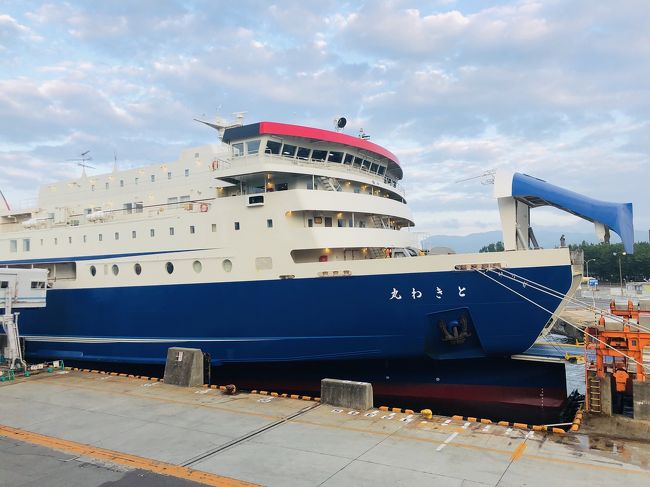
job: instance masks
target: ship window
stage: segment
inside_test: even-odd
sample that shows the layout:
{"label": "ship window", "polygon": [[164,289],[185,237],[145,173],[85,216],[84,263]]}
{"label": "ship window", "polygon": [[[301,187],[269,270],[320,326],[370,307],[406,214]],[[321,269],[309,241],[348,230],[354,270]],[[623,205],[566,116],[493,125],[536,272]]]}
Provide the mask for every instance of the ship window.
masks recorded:
{"label": "ship window", "polygon": [[313,150],[312,155],[312,160],[315,161],[322,161],[326,160],[328,152],[329,151],[319,150]]}
{"label": "ship window", "polygon": [[268,142],[267,140],[266,148],[265,152],[269,154],[276,154],[276,155],[280,154],[281,143],[276,141],[273,141],[269,140]]}
{"label": "ship window", "polygon": [[91,265],[89,269],[90,273],[93,277],[96,276],[97,270],[95,266],[93,265]]}
{"label": "ship window", "polygon": [[168,204],[170,208],[175,208],[179,205],[177,205],[178,201],[178,197],[169,197],[168,200],[167,204]]}
{"label": "ship window", "polygon": [[297,152],[297,158],[305,160],[309,160],[310,148],[298,147]]}
{"label": "ship window", "polygon": [[277,183],[275,187],[275,190],[278,191],[284,191],[288,190],[288,183]]}
{"label": "ship window", "polygon": [[340,227],[345,227],[346,220],[344,219],[337,219],[337,226]]}
{"label": "ship window", "polygon": [[150,229],[150,237],[155,237],[155,229]]}
{"label": "ship window", "polygon": [[313,219],[308,219],[308,227],[313,227]]}
{"label": "ship window", "polygon": [[225,272],[231,272],[232,268],[232,263],[229,259],[225,259],[222,264],[222,266]]}
{"label": "ship window", "polygon": [[46,286],[45,282],[39,281],[32,281],[31,284],[31,289],[45,289]]}
{"label": "ship window", "polygon": [[30,239],[23,239],[23,251],[28,252],[29,252],[31,248],[31,244]]}
{"label": "ship window", "polygon": [[137,236],[137,233],[134,229],[132,232],[132,237],[134,240]]}
{"label": "ship window", "polygon": [[98,239],[100,242],[103,241],[103,236],[104,235],[100,234],[98,235]]}
{"label": "ship window", "polygon": [[354,157],[354,159],[353,166],[357,168],[361,167],[363,162],[362,158],[358,157]]}
{"label": "ship window", "polygon": [[142,271],[142,267],[141,264],[137,263],[135,264],[134,265],[134,271],[136,275],[140,275]]}
{"label": "ship window", "polygon": [[342,162],[343,154],[342,152],[330,152],[329,155],[328,160],[329,162],[340,163]]}
{"label": "ship window", "polygon": [[325,227],[332,227],[332,218],[330,217],[324,217]]}
{"label": "ship window", "polygon": [[143,202],[135,202],[134,205],[134,212],[137,213],[142,213],[143,211]]}
{"label": "ship window", "polygon": [[234,143],[236,144],[232,144],[233,153],[233,157],[243,156],[244,152],[244,148],[243,143]]}
{"label": "ship window", "polygon": [[175,234],[175,230],[174,227],[169,227],[169,235],[172,236]]}
{"label": "ship window", "polygon": [[267,227],[269,228],[273,228],[273,220],[271,219],[267,219]]}
{"label": "ship window", "polygon": [[257,196],[250,196],[249,199],[249,205],[258,204],[263,204],[264,202],[264,196],[260,195],[255,195]]}
{"label": "ship window", "polygon": [[93,183],[91,186],[91,191],[95,191],[95,186]]}
{"label": "ship window", "polygon": [[136,186],[139,182],[139,177],[135,177],[135,179],[134,179]]}
{"label": "ship window", "polygon": [[87,208],[85,209],[84,210],[84,214],[86,214],[87,215],[92,213],[92,208]]}
{"label": "ship window", "polygon": [[284,144],[283,148],[282,149],[282,155],[285,156],[290,157],[294,157],[296,152],[297,147],[294,145]]}
{"label": "ship window", "polygon": [[[54,245],[58,245],[58,239],[56,236],[54,239]],[[100,239],[101,241],[101,238]]]}
{"label": "ship window", "polygon": [[247,142],[247,152],[249,155],[256,154],[259,152],[260,142],[260,140],[253,140]]}
{"label": "ship window", "polygon": [[168,274],[172,274],[174,271],[174,267],[173,263],[169,262],[167,262],[165,266],[166,270]]}
{"label": "ship window", "polygon": [[185,169],[184,172],[184,176],[187,177],[189,176],[190,172],[190,170],[189,169]]}
{"label": "ship window", "polygon": [[256,270],[268,270],[272,269],[272,258],[270,257],[256,257],[255,262]]}
{"label": "ship window", "polygon": [[380,175],[384,175],[386,168],[385,166],[379,166],[378,173]]}
{"label": "ship window", "polygon": [[14,253],[17,252],[17,240],[10,240],[10,252]]}
{"label": "ship window", "polygon": [[170,179],[172,178],[172,172],[168,172],[167,174],[167,178]]}
{"label": "ship window", "polygon": [[155,175],[150,175],[150,180],[151,182],[155,182]]}
{"label": "ship window", "polygon": [[119,273],[119,269],[118,265],[113,264],[111,268],[113,275],[117,276]]}
{"label": "ship window", "polygon": [[202,263],[199,261],[197,260],[193,262],[193,269],[197,274],[201,272],[202,270]]}
{"label": "ship window", "polygon": [[124,202],[123,207],[125,214],[131,214],[132,212],[133,207],[132,203],[125,203]]}
{"label": "ship window", "polygon": [[109,182],[106,182],[105,185],[105,189],[108,190],[109,190]]}
{"label": "ship window", "polygon": [[352,154],[346,154],[344,160],[344,164],[351,165],[353,161],[354,157]]}
{"label": "ship window", "polygon": [[240,230],[240,222],[234,222],[234,227],[236,231],[239,230]]}
{"label": "ship window", "polygon": [[71,244],[72,244],[72,238],[70,235],[68,238],[68,243]]}
{"label": "ship window", "polygon": [[124,187],[124,180],[120,180],[120,187]]}
{"label": "ship window", "polygon": [[86,243],[87,241],[87,235],[83,235],[83,242]]}
{"label": "ship window", "polygon": [[114,236],[115,240],[119,240],[119,232],[115,232]]}
{"label": "ship window", "polygon": [[370,167],[370,171],[374,173],[376,173],[379,166],[375,163],[372,163]]}
{"label": "ship window", "polygon": [[189,228],[190,234],[195,234],[195,226],[193,225],[192,224]]}
{"label": "ship window", "polygon": [[0,288],[5,289],[7,289],[9,284],[9,282],[7,281],[1,281],[0,286]]}
{"label": "ship window", "polygon": [[217,230],[217,225],[213,223],[212,225],[211,223],[211,230],[212,232],[216,232]]}

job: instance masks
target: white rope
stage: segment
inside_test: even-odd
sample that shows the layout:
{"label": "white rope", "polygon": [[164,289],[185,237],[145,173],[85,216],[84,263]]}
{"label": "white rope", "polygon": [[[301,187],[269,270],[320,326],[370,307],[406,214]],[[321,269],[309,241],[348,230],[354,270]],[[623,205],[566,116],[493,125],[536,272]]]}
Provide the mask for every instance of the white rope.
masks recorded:
{"label": "white rope", "polygon": [[[525,296],[490,276],[481,270],[477,270],[480,274],[512,292],[527,301],[557,318],[561,317],[554,312],[549,310]],[[629,356],[596,337],[579,328],[581,327],[569,322],[562,318],[566,323],[575,328],[582,331],[586,335],[601,343],[611,349],[643,368],[643,364],[637,361],[633,358]]]}
{"label": "white rope", "polygon": [[[517,279],[525,281],[525,285],[545,294],[550,295],[559,299],[567,299],[570,303],[579,305],[585,310],[600,314],[620,323],[625,324],[633,328],[639,329],[641,331],[650,333],[650,329],[633,322],[627,321],[622,317],[612,314],[589,305],[588,304],[553,289],[504,269],[489,269],[486,271],[495,273],[513,281],[518,282]],[[566,321],[563,317],[561,321]]]}

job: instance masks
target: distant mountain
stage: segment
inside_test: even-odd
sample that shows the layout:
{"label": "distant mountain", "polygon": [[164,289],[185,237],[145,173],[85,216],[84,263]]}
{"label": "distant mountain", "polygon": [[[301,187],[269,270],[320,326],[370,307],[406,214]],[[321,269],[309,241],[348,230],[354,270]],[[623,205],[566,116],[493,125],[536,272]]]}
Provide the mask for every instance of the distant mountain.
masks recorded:
{"label": "distant mountain", "polygon": [[[487,232],[475,233],[464,236],[434,235],[427,238],[422,242],[423,248],[428,249],[435,247],[449,247],[458,253],[473,252],[478,252],[481,248],[497,241],[502,240],[502,231],[489,231]],[[580,244],[583,240],[589,243],[598,243],[594,232],[589,233],[579,232],[571,232],[570,229],[562,228],[535,228],[535,235],[541,247],[548,248],[553,248],[559,246],[560,237],[564,234],[566,239],[566,244]],[[648,235],[646,231],[635,231],[635,242],[648,242]],[[611,243],[621,242],[618,236],[612,233]]]}

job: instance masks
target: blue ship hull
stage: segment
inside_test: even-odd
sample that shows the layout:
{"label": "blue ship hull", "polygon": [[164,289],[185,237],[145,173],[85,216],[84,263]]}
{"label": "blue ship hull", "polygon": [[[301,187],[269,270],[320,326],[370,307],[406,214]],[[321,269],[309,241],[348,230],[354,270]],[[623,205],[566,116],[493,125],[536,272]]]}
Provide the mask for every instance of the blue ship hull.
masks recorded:
{"label": "blue ship hull", "polygon": [[[167,348],[174,346],[195,347],[211,354],[212,364],[231,363],[428,357],[438,360],[507,356],[523,352],[533,343],[550,317],[549,313],[476,271],[456,271],[219,283],[76,289],[52,289],[48,291],[47,308],[39,310],[25,310],[20,317],[21,334],[27,338],[26,353],[30,359],[72,359],[82,361],[161,364],[165,361]],[[571,265],[509,269],[514,273],[565,294],[570,289],[572,277]],[[559,299],[491,273],[492,277],[548,310],[556,310]]]}

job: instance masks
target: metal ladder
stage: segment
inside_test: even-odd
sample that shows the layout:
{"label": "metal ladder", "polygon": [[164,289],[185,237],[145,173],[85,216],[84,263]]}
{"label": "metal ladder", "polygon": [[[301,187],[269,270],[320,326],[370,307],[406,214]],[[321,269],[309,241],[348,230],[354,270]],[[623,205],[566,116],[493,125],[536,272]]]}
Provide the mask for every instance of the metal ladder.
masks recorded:
{"label": "metal ladder", "polygon": [[377,228],[383,228],[383,229],[387,228],[387,227],[385,223],[379,216],[375,215],[371,215],[371,219],[376,229]]}
{"label": "metal ladder", "polygon": [[595,413],[601,413],[602,411],[601,396],[600,381],[598,377],[593,374],[589,374],[587,378],[588,398],[588,411]]}

